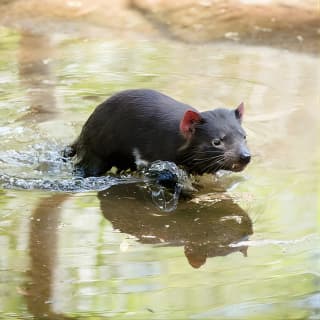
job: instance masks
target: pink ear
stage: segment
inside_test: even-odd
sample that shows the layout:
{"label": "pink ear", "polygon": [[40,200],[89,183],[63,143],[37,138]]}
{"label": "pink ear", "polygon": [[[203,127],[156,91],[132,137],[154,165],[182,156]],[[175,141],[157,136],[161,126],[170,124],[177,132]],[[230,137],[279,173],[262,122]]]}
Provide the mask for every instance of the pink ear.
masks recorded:
{"label": "pink ear", "polygon": [[195,130],[195,126],[197,123],[201,123],[202,121],[201,115],[197,112],[192,110],[187,110],[189,111],[186,111],[180,123],[180,130],[183,135],[188,139],[194,134]]}
{"label": "pink ear", "polygon": [[235,110],[235,114],[237,119],[241,122],[244,114],[244,105],[242,101],[237,108]]}

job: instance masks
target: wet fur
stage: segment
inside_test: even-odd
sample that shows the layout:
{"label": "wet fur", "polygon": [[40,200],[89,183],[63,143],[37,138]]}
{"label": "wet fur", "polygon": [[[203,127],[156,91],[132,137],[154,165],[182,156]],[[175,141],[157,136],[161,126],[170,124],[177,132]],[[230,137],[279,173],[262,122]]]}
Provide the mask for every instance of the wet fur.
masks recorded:
{"label": "wet fur", "polygon": [[[186,111],[190,110],[197,112],[193,107],[175,100],[157,91],[145,89],[123,91],[113,96],[98,106],[91,115],[85,124],[78,138],[69,150],[69,156],[76,156],[76,169],[82,176],[96,176],[101,175],[114,166],[121,170],[128,169],[137,170],[135,155],[138,150],[141,160],[151,162],[158,160],[172,161],[184,167],[189,173],[202,174],[206,172],[214,172],[220,169],[227,169],[232,170],[232,164],[238,161],[239,154],[245,145],[243,139],[245,134],[240,124],[241,120],[234,110],[220,109],[200,113],[201,121],[192,124],[193,134],[188,138],[181,132],[180,125]],[[212,143],[212,139],[221,137],[225,136],[229,141],[229,149],[222,152],[220,148],[215,148]]]}

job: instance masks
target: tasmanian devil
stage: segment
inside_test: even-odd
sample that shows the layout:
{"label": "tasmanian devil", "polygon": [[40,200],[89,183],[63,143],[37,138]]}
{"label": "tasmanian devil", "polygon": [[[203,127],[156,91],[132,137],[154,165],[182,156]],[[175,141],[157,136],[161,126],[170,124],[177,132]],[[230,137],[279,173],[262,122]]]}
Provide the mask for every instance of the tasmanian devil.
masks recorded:
{"label": "tasmanian devil", "polygon": [[244,111],[243,102],[235,109],[231,110],[222,108],[209,111],[201,112],[186,104],[177,101],[159,92],[148,89],[124,90],[112,96],[97,107],[85,123],[79,136],[69,149],[69,156],[75,156],[76,170],[84,176],[98,176],[103,174],[114,166],[121,170],[129,169],[133,170],[146,166],[151,162],[158,160],[171,161],[182,167],[189,173],[201,175],[205,173],[213,173],[221,169],[235,171],[242,171],[249,162],[251,157],[246,142],[246,134],[241,125]]}

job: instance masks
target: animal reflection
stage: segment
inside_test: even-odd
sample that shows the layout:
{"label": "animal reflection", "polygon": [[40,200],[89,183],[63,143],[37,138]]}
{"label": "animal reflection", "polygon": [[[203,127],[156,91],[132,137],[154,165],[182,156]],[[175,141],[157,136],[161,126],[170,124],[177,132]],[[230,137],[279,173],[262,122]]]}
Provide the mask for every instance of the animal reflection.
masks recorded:
{"label": "animal reflection", "polygon": [[153,203],[149,188],[141,184],[129,184],[125,185],[117,185],[98,194],[102,213],[112,224],[113,228],[134,236],[143,244],[161,244],[165,246],[183,246],[185,255],[192,267],[197,268],[201,267],[209,257],[224,256],[239,250],[245,257],[247,253],[247,246],[230,246],[230,245],[246,239],[253,233],[251,220],[245,211],[238,206],[231,198],[221,198],[206,204],[197,204],[191,201],[180,201],[176,210],[169,213],[161,212]]}

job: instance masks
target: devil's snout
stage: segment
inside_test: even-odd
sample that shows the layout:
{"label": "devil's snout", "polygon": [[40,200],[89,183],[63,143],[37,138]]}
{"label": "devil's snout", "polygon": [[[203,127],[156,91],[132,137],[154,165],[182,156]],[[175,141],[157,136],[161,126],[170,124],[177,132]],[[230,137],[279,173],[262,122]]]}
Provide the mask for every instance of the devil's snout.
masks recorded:
{"label": "devil's snout", "polygon": [[240,157],[239,155],[240,161],[240,162],[244,164],[248,164],[249,163],[251,159],[251,155],[248,149],[242,149],[240,152]]}

